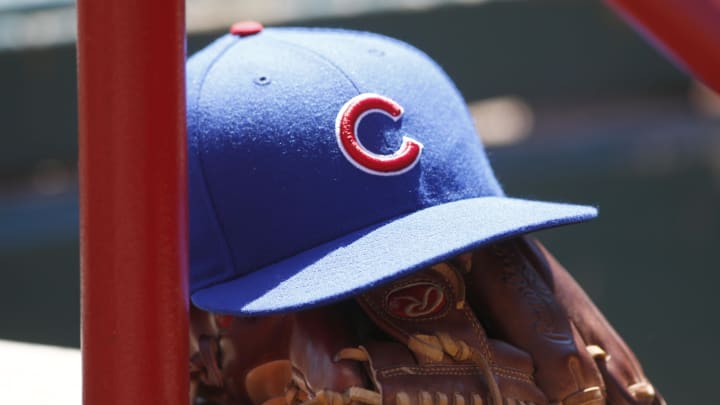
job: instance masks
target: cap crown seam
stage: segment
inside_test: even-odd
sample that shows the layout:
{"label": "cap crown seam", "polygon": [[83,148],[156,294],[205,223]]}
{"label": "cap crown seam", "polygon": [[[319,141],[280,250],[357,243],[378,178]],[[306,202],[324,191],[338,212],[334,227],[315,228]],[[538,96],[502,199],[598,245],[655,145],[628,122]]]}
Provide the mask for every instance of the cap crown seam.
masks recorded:
{"label": "cap crown seam", "polygon": [[341,68],[331,60],[327,57],[319,52],[305,46],[288,41],[277,37],[273,35],[269,35],[269,39],[270,38],[276,41],[297,49],[301,50],[305,52],[313,55],[317,58],[321,60],[334,69],[344,77],[360,95],[362,92],[357,85],[349,75]]}
{"label": "cap crown seam", "polygon": [[[300,250],[292,253],[282,258],[260,266],[257,268],[243,274],[239,274],[239,268],[235,256],[236,252],[230,244],[228,237],[222,222],[220,213],[216,206],[212,191],[207,182],[203,157],[201,147],[198,147],[197,155],[200,163],[200,170],[205,191],[212,209],[212,213],[225,245],[226,251],[230,258],[230,262],[232,266],[231,275],[224,275],[216,279],[213,283],[209,283],[201,288],[203,289],[241,277],[272,264],[293,256],[307,249]],[[266,39],[270,39],[290,48],[302,51],[321,61],[327,66],[341,74],[359,95],[361,92],[355,82],[338,66],[325,56],[318,52],[304,46],[269,35],[269,30],[265,33]],[[216,62],[220,60],[229,51],[236,45],[240,43],[240,41],[231,44],[224,49],[209,63],[199,83],[198,95],[195,103],[198,110],[201,104],[202,91],[206,78]],[[338,237],[334,237],[329,239],[311,247],[311,248],[332,241]],[[203,142],[202,138],[198,136],[198,146],[202,146]]]}
{"label": "cap crown seam", "polygon": [[[205,170],[205,162],[203,158],[202,149],[205,147],[203,137],[195,135],[197,147],[196,154],[198,160],[202,183],[208,203],[212,212],[212,216],[225,246],[226,255],[228,256],[232,268],[231,272],[235,274],[237,270],[237,265],[224,227],[220,219],[213,194],[208,185],[207,176]],[[199,110],[200,102],[203,93],[202,92],[208,75],[217,62],[231,49],[241,41],[236,41],[231,43],[219,52],[206,67],[198,84],[197,97],[193,100],[195,112]],[[226,276],[220,279],[227,280]]]}
{"label": "cap crown seam", "polygon": [[[203,138],[196,135],[198,147],[196,153],[199,163],[199,167],[202,181],[212,213],[213,218],[224,242],[226,253],[229,257],[232,268],[231,275],[225,274],[221,277],[217,277],[215,281],[202,287],[204,289],[245,275],[257,271],[258,269],[293,256],[302,250],[292,253],[282,258],[261,266],[259,268],[243,274],[238,274],[239,268],[235,256],[235,251],[231,245],[223,224],[220,213],[215,204],[215,199],[207,180],[202,150],[204,145]],[[266,37],[288,47],[302,51],[304,53],[311,55],[342,75],[357,93],[361,93],[360,89],[352,79],[338,66],[325,56],[318,52],[304,46],[269,35],[269,31],[265,33]],[[236,45],[242,42],[239,40],[229,45],[216,55],[206,68],[198,84],[197,98],[193,100],[196,110],[200,109],[203,90],[207,77],[215,64],[229,51]],[[329,240],[323,241],[312,247],[326,243],[337,238],[330,238]]]}

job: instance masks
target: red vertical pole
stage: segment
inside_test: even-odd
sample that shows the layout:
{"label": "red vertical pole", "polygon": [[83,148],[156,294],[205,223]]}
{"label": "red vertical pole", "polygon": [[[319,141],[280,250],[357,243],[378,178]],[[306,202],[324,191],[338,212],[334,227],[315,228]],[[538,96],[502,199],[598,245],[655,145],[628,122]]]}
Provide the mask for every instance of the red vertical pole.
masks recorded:
{"label": "red vertical pole", "polygon": [[716,91],[720,92],[720,0],[607,0],[609,3],[652,41],[676,60],[687,68],[690,73]]}
{"label": "red vertical pole", "polygon": [[185,45],[183,0],[78,0],[79,147],[80,160],[83,404],[90,405],[182,404],[188,401],[187,231],[184,61]]}

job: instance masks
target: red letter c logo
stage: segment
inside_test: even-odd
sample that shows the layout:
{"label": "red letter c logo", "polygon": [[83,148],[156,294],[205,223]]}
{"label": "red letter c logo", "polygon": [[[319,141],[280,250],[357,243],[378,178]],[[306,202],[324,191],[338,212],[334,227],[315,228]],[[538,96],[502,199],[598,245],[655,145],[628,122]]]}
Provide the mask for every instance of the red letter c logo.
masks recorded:
{"label": "red letter c logo", "polygon": [[423,145],[414,139],[404,136],[400,148],[392,154],[388,155],[376,154],[367,150],[361,143],[357,135],[358,125],[365,116],[371,113],[381,113],[396,121],[400,119],[403,113],[402,107],[394,101],[386,97],[370,93],[364,93],[349,100],[340,110],[336,119],[336,135],[338,144],[344,156],[357,168],[371,174],[387,176],[402,174],[412,169],[419,160]]}

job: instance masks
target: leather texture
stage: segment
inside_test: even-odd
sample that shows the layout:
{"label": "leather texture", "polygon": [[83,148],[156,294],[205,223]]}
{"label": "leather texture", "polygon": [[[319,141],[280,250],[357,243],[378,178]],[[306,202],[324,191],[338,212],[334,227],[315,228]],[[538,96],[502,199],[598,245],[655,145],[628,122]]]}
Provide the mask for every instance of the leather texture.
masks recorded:
{"label": "leather texture", "polygon": [[555,299],[552,291],[541,275],[542,268],[534,266],[529,255],[524,254],[523,248],[529,243],[523,238],[497,243],[487,248],[475,251],[472,258],[472,269],[466,276],[469,302],[480,320],[495,336],[522,349],[532,357],[536,366],[535,381],[550,403],[569,404],[604,404],[604,382],[594,360],[581,339],[563,306]]}
{"label": "leather texture", "polygon": [[192,404],[221,405],[342,405],[351,404],[392,405],[473,405],[496,404],[519,405],[662,405],[666,403],[647,379],[637,358],[573,278],[540,243],[527,237],[517,237],[483,247],[371,289],[350,300],[285,315],[251,318],[220,316],[193,309],[191,347]]}
{"label": "leather texture", "polygon": [[208,405],[261,404],[274,398],[283,396],[291,376],[291,366],[289,360],[291,321],[291,315],[278,315],[263,317],[237,317],[212,314],[191,306],[190,353],[190,403]]}
{"label": "leather texture", "polygon": [[[545,397],[535,384],[533,378],[533,362],[528,354],[500,341],[489,339],[484,329],[465,300],[466,294],[463,276],[456,266],[446,263],[440,263],[430,268],[417,272],[412,275],[371,290],[358,296],[358,302],[378,327],[409,348],[415,360],[414,364],[406,363],[401,366],[391,364],[388,359],[375,357],[376,347],[369,344],[372,369],[377,371],[379,385],[383,387],[383,403],[396,404],[399,392],[409,397],[411,404],[421,404],[422,390],[434,396],[442,395],[451,398],[456,394],[464,397],[467,403],[475,395],[480,395],[486,403],[492,398],[497,402],[501,397],[531,403],[545,403]],[[409,384],[421,374],[429,377],[421,384]]]}

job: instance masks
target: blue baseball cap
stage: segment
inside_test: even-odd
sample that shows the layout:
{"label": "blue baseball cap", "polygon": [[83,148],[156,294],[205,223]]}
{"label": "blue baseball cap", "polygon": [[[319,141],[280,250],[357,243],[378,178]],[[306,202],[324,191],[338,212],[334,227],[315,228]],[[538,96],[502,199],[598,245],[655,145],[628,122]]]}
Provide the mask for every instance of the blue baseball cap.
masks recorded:
{"label": "blue baseball cap", "polygon": [[239,315],[259,315],[299,309],[338,300],[484,244],[522,233],[592,219],[597,213],[593,207],[517,199],[505,196],[493,173],[460,93],[440,67],[424,53],[401,41],[370,33],[331,29],[271,28],[242,24],[191,57],[187,63],[189,162],[191,302],[211,312]]}

